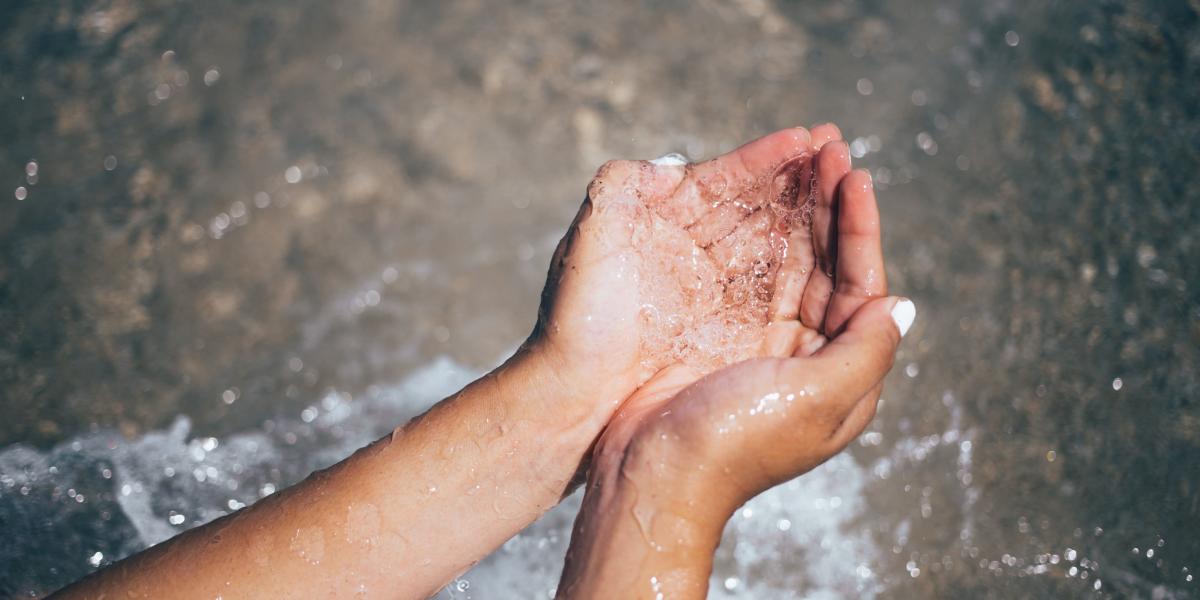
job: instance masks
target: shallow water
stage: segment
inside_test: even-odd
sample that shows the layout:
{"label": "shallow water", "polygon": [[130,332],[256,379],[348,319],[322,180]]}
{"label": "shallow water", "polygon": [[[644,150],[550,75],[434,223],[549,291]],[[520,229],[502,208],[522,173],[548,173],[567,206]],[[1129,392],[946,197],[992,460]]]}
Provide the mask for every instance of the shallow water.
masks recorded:
{"label": "shallow water", "polygon": [[[1195,2],[775,2],[743,0],[627,4],[439,2],[205,2],[86,0],[0,7],[0,176],[9,177],[0,223],[0,411],[0,596],[37,594],[295,481],[401,422],[505,357],[531,327],[545,265],[593,170],[607,157],[708,156],[778,127],[828,120],[840,122],[859,164],[870,167],[881,192],[890,280],[920,311],[889,382],[878,420],[848,454],[755,500],[730,523],[714,575],[712,597],[1195,597],[1200,566],[1200,381],[1200,265],[1195,261],[1200,204],[1195,166],[1200,158],[1200,5]],[[551,593],[578,498],[572,498],[442,593],[448,598],[527,598]]]}

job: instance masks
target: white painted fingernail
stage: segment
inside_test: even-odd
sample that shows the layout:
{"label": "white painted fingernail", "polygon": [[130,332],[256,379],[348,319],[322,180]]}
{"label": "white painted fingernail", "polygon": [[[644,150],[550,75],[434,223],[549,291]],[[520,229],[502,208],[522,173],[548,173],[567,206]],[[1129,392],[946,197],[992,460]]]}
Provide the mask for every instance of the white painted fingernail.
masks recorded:
{"label": "white painted fingernail", "polygon": [[901,299],[895,305],[891,311],[891,316],[902,337],[907,333],[915,319],[916,313],[915,303],[908,299]]}
{"label": "white painted fingernail", "polygon": [[688,164],[687,158],[680,154],[676,153],[671,153],[649,161],[653,164],[659,166],[682,166]]}

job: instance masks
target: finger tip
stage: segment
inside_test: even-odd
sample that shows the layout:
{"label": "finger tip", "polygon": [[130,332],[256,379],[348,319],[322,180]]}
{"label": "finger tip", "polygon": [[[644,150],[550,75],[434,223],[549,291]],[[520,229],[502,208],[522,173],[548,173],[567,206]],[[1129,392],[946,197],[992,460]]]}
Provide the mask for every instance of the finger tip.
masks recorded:
{"label": "finger tip", "polygon": [[825,145],[831,142],[841,140],[842,138],[842,133],[835,123],[827,122],[812,127],[810,131],[813,141],[814,147],[818,150]]}
{"label": "finger tip", "polygon": [[842,140],[838,139],[829,142],[823,145],[818,154],[818,169],[824,173],[837,172],[844,173],[849,170],[851,162],[848,145]]}
{"label": "finger tip", "polygon": [[873,191],[873,178],[869,170],[862,168],[851,170],[845,177],[842,184],[847,192],[851,192],[859,194],[865,194]]}

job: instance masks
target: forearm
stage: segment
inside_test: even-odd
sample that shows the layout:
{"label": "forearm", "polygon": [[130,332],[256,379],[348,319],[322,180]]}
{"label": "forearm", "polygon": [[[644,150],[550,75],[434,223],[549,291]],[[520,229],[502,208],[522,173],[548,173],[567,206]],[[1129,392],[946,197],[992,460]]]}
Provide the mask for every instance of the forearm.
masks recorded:
{"label": "forearm", "polygon": [[161,597],[163,582],[172,582],[172,597],[214,598],[219,596],[240,598],[347,597],[364,592],[370,597],[424,598],[462,572],[559,501],[606,416],[570,407],[583,405],[568,398],[551,397],[549,390],[561,389],[535,357],[525,353],[408,424],[342,462],[248,508],[180,536],[110,568],[62,592],[64,597]]}
{"label": "forearm", "polygon": [[558,598],[575,599],[606,598],[664,598],[701,599],[705,597],[714,554],[726,521],[736,506],[734,500],[714,496],[694,478],[669,475],[640,459],[637,452],[623,453],[602,452],[595,459],[582,509],[576,521],[558,594]]}

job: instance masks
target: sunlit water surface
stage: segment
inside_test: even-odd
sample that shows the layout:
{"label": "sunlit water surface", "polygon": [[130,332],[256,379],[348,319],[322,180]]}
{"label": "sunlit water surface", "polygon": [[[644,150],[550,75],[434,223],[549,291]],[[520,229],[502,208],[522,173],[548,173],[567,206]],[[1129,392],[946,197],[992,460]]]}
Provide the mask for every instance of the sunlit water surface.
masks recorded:
{"label": "sunlit water surface", "polygon": [[[1200,556],[1200,408],[1197,404],[1200,304],[1198,163],[1200,143],[1200,3],[1172,2],[773,2],[758,0],[622,3],[392,2],[85,0],[4,6],[0,50],[0,211],[0,595],[36,595],[278,490],[391,429],[503,359],[529,330],[548,258],[596,166],[607,157],[654,157],[673,150],[699,160],[778,127],[829,120],[841,123],[857,163],[870,168],[880,189],[891,283],[920,307],[874,424],[846,455],[749,503],[731,522],[718,557],[710,595],[717,598],[974,597],[1195,597]],[[444,597],[489,599],[551,597],[579,498],[574,496],[447,588]]]}

